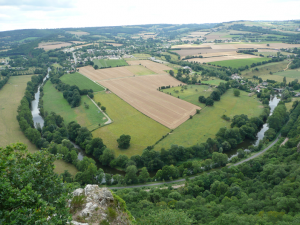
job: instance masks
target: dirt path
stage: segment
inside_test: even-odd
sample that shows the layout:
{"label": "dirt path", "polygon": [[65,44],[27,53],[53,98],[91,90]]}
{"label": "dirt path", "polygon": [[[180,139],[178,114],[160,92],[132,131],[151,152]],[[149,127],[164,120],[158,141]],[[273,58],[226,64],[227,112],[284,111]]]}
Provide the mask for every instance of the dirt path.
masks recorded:
{"label": "dirt path", "polygon": [[105,125],[109,124],[113,122],[107,114],[103,111],[101,109],[93,100],[94,99],[91,99],[87,94],[87,96],[94,104],[103,114],[108,120],[108,121],[104,123]]}
{"label": "dirt path", "polygon": [[293,62],[291,61],[284,70],[285,72],[289,67],[289,65]]}
{"label": "dirt path", "polygon": [[[185,181],[185,178],[181,179],[180,179],[172,181],[160,182],[151,184],[141,185],[124,186],[120,187],[108,187],[111,189],[116,189],[131,188],[148,187],[160,185],[165,184],[173,183],[177,182],[181,182]],[[261,151],[248,158],[234,164],[228,167],[236,166],[248,161],[255,158],[259,156],[265,152],[277,143],[277,142],[281,136],[280,134],[268,147]],[[181,185],[174,185],[175,188],[178,188],[185,185],[183,184]],[[193,179],[200,175],[194,175],[196,176],[189,177],[189,179]],[[209,174],[208,172],[207,174]]]}

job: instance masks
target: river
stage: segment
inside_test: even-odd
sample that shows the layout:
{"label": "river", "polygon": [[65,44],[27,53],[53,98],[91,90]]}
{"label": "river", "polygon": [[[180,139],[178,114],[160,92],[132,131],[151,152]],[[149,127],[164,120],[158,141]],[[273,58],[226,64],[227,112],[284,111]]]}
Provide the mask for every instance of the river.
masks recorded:
{"label": "river", "polygon": [[[238,149],[242,149],[246,151],[248,150],[247,148],[251,145],[258,146],[259,143],[264,137],[265,132],[269,129],[268,125],[266,122],[262,127],[260,131],[257,133],[256,138],[255,140],[251,140],[247,139],[242,142],[243,143],[238,144],[236,148],[233,149],[226,153],[228,156],[229,160],[234,157],[238,155],[237,154]],[[280,101],[281,99],[276,96],[274,96],[269,102],[270,109],[270,113],[269,116],[271,116],[274,110]]]}
{"label": "river", "polygon": [[[49,77],[49,73],[52,69],[48,68],[48,73],[44,79],[43,78],[43,83],[39,85],[37,92],[35,94],[35,98],[31,103],[32,108],[31,109],[32,115],[35,128],[37,128],[38,124],[39,124],[42,129],[44,124],[44,119],[40,116],[40,112],[38,106],[39,101],[40,97],[40,87],[43,86],[46,81]],[[249,140],[247,139],[241,143],[236,146],[238,147],[227,152],[228,158],[230,159],[235,156],[237,156],[237,151],[238,149],[242,149],[246,151],[249,146],[252,145],[256,146],[260,143],[258,142],[263,139],[264,135],[264,134],[268,129],[268,125],[266,122],[258,133],[257,132],[256,140]],[[112,168],[111,167],[102,165],[99,161],[100,160],[95,160],[98,168],[102,168],[105,173],[114,174],[118,174],[125,175],[125,172]],[[271,115],[278,104],[280,100],[280,99],[275,96],[269,101],[270,111],[270,115]],[[85,152],[79,146],[72,142],[75,148],[78,149],[78,160],[82,160],[84,156],[86,156]],[[151,171],[151,176],[155,175],[156,171],[152,172]],[[93,157],[88,156],[92,159]]]}
{"label": "river", "polygon": [[[45,83],[49,77],[49,73],[51,70],[52,69],[48,68],[48,73],[43,80],[43,81],[38,87],[38,89],[36,93],[35,94],[35,98],[31,103],[31,111],[35,128],[37,128],[39,125],[41,129],[44,125],[44,120],[42,116],[40,115],[40,111],[38,107],[39,102],[40,98],[40,89]],[[105,173],[114,174],[118,174],[125,175],[125,172],[112,168],[108,166],[105,166],[99,163],[99,161],[94,159],[98,168],[102,168]],[[72,142],[75,148],[78,149],[78,160],[82,160],[84,156],[86,156],[84,151],[79,146]]]}

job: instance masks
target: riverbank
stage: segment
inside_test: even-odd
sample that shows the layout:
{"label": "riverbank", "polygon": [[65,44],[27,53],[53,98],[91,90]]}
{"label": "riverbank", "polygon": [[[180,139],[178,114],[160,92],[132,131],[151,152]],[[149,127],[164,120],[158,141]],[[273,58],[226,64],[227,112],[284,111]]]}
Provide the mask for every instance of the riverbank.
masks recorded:
{"label": "riverbank", "polygon": [[[188,177],[171,181],[159,182],[154,182],[141,185],[134,185],[118,187],[119,186],[106,186],[110,189],[115,189],[134,188],[149,187],[162,185],[173,184],[180,185],[188,179],[193,179],[202,174],[198,174],[193,176],[188,176]],[[227,167],[229,168],[233,166],[237,166],[241,164],[257,157],[263,154],[277,143],[281,136],[279,135],[270,145],[261,151],[256,153],[252,156],[241,161],[228,166]],[[204,172],[208,174],[215,170],[219,170],[217,169],[213,169],[208,172]]]}

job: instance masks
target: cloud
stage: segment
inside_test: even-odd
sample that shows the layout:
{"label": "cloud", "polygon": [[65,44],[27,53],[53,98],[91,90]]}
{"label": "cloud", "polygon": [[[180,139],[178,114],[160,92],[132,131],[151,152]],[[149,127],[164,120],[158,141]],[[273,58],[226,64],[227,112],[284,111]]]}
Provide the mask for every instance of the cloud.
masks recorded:
{"label": "cloud", "polygon": [[88,0],[4,0],[0,0],[0,31],[17,29],[38,28],[55,28],[78,27],[112,26],[121,25],[154,24],[166,23],[171,24],[204,23],[214,23],[238,20],[285,20],[300,19],[300,0],[252,0],[250,5],[247,0],[233,0],[229,1],[219,0],[187,0],[183,1],[165,0],[153,0],[149,1],[133,0],[114,0],[110,1]]}

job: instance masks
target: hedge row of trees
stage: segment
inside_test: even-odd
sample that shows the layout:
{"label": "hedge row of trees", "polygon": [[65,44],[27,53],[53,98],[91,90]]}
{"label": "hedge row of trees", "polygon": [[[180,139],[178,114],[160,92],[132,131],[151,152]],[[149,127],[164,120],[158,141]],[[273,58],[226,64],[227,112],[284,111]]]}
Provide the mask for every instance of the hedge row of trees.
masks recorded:
{"label": "hedge row of trees", "polygon": [[292,106],[294,110],[292,112],[289,117],[289,120],[285,126],[284,125],[281,131],[281,135],[284,137],[288,137],[291,138],[295,136],[299,133],[298,129],[299,123],[300,121],[298,117],[299,117],[300,113],[300,105],[298,101],[295,101]]}
{"label": "hedge row of trees", "polygon": [[68,102],[71,106],[73,109],[73,107],[77,107],[80,105],[81,101],[81,95],[87,95],[91,98],[93,98],[94,97],[92,89],[86,89],[80,90],[78,86],[74,85],[71,86],[71,85],[63,83],[59,78],[63,75],[63,72],[58,72],[60,73],[50,73],[50,81],[54,84],[56,84],[55,87],[58,90],[62,92],[64,97]]}
{"label": "hedge row of trees", "polygon": [[9,76],[6,76],[1,79],[0,80],[0,88],[1,90],[3,86],[8,82],[9,78]]}
{"label": "hedge row of trees", "polygon": [[273,114],[269,117],[267,123],[268,121],[268,126],[273,129],[277,132],[281,129],[288,120],[289,118],[285,104],[281,100],[273,112]]}
{"label": "hedge row of trees", "polygon": [[229,82],[225,83],[222,82],[218,85],[217,90],[213,91],[209,97],[205,98],[205,96],[199,96],[198,101],[205,104],[208,106],[212,106],[214,103],[214,101],[219,101],[222,95],[226,92],[226,90],[230,88],[230,86]]}

